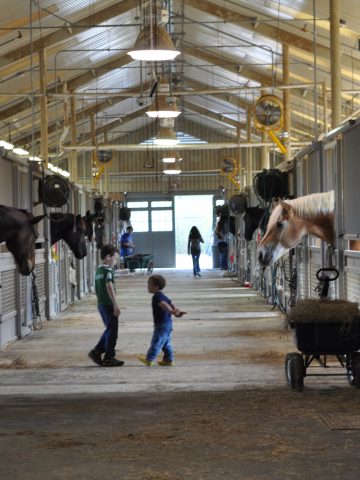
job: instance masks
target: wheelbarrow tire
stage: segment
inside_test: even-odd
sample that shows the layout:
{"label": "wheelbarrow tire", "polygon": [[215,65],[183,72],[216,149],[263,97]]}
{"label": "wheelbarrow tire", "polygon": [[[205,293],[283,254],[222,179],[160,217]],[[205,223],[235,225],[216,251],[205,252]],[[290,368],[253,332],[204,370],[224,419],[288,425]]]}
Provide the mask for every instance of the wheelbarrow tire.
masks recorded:
{"label": "wheelbarrow tire", "polygon": [[289,387],[293,390],[299,392],[303,391],[304,387],[304,382],[305,370],[304,361],[302,355],[296,352],[286,354],[285,365],[285,370],[286,380]]}
{"label": "wheelbarrow tire", "polygon": [[149,261],[148,266],[147,272],[150,276],[153,272],[153,268],[154,266],[153,261]]}
{"label": "wheelbarrow tire", "polygon": [[360,354],[359,352],[355,352],[350,355],[349,360],[349,364],[347,367],[347,375],[348,381],[350,385],[355,387],[356,388],[360,388]]}

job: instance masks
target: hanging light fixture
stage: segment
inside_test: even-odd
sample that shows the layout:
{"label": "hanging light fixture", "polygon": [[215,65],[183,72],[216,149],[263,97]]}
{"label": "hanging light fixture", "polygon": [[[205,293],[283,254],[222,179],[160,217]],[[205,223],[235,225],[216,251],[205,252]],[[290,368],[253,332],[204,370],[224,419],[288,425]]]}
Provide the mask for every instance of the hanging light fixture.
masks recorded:
{"label": "hanging light fixture", "polygon": [[171,146],[176,145],[179,141],[176,136],[175,132],[172,128],[168,127],[161,127],[158,132],[154,141],[155,144],[161,146]]}
{"label": "hanging light fixture", "polygon": [[133,49],[127,53],[135,60],[150,61],[163,61],[172,60],[181,53],[176,49],[172,40],[164,25],[169,22],[169,14],[167,9],[163,7],[163,2],[158,0],[150,0],[150,2],[145,4],[142,13],[144,26],[140,32],[137,38]]}
{"label": "hanging light fixture", "polygon": [[173,97],[168,97],[161,95],[157,95],[152,104],[150,108],[146,113],[149,117],[156,118],[175,118],[181,114],[181,112],[178,108],[175,102],[172,101]]}
{"label": "hanging light fixture", "polygon": [[148,61],[165,61],[172,60],[181,53],[176,49],[170,36],[167,32],[164,27],[153,24],[142,29],[139,34],[132,50],[127,53],[135,60]]}
{"label": "hanging light fixture", "polygon": [[154,140],[154,144],[161,146],[172,146],[176,145],[179,141],[174,130],[174,119],[170,118],[166,118],[164,119],[160,119],[160,127]]}
{"label": "hanging light fixture", "polygon": [[174,151],[170,151],[165,153],[161,160],[164,163],[173,163],[182,161],[182,157],[178,154],[179,153]]}
{"label": "hanging light fixture", "polygon": [[176,175],[180,174],[182,170],[181,171],[180,164],[177,162],[173,163],[171,163],[167,165],[166,166],[163,170],[163,173],[167,175]]}

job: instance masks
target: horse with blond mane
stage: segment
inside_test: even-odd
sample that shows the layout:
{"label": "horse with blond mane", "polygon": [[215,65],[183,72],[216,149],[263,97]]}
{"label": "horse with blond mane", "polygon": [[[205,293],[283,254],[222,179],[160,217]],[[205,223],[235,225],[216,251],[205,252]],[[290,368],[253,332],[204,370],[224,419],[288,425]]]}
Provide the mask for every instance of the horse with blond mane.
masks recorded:
{"label": "horse with blond mane", "polygon": [[335,238],[334,225],[334,190],[329,192],[312,194],[294,199],[281,201],[274,209],[270,217],[265,234],[259,245],[258,254],[259,263],[263,266],[268,266],[275,262],[290,249],[295,247],[301,240],[304,235],[311,234],[323,240],[330,245],[334,245]]}

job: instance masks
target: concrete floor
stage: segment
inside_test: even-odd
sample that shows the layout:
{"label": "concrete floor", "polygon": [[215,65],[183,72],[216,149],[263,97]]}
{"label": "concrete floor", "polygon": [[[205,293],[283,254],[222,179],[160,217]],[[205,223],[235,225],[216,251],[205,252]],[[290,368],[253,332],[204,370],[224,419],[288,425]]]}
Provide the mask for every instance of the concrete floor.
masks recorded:
{"label": "concrete floor", "polygon": [[184,318],[175,320],[174,331],[176,366],[168,368],[143,366],[137,359],[137,355],[146,352],[152,333],[151,297],[146,288],[147,276],[122,276],[116,280],[121,311],[117,357],[126,361],[122,368],[102,368],[91,363],[86,355],[103,331],[93,295],[88,296],[26,338],[11,345],[0,353],[0,475],[13,479],[137,479],[141,480],[226,479],[313,479],[354,479],[360,474],[360,392],[348,385],[345,376],[305,378],[305,392],[290,392],[284,381],[284,360],[286,353],[296,350],[289,332],[283,329],[283,317],[253,291],[242,287],[232,279],[223,277],[221,271],[205,271],[202,278],[193,278],[190,271],[157,271],[165,275],[168,282],[165,292],[180,307],[189,313]]}

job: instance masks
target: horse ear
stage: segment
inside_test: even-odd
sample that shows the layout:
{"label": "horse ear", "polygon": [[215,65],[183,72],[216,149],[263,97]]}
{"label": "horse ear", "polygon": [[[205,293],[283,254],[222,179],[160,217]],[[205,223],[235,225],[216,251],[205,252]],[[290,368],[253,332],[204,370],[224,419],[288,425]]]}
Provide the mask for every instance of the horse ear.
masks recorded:
{"label": "horse ear", "polygon": [[285,202],[281,201],[280,200],[280,204],[282,209],[282,215],[284,219],[289,219],[291,218],[293,214],[293,210],[292,206]]}
{"label": "horse ear", "polygon": [[33,218],[32,223],[32,224],[36,224],[41,221],[45,216],[46,218],[46,214],[38,216],[37,216]]}

